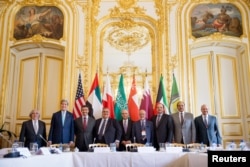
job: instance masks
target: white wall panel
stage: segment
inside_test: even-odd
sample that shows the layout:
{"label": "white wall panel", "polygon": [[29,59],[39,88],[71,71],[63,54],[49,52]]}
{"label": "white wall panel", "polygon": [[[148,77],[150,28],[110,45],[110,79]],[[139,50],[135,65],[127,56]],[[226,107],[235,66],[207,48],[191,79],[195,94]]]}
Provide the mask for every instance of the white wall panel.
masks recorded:
{"label": "white wall panel", "polygon": [[200,108],[202,104],[207,104],[209,107],[210,109],[213,105],[213,96],[212,87],[213,89],[212,80],[213,80],[212,76],[211,67],[211,63],[209,55],[206,55],[202,56],[196,57],[192,59],[193,65],[193,75],[194,73],[193,79],[193,83],[194,87],[193,88],[194,94],[193,99],[195,111],[192,112],[196,115],[201,115]]}
{"label": "white wall panel", "polygon": [[219,72],[218,78],[219,84],[220,90],[219,88],[221,109],[221,114],[222,118],[240,118],[239,106],[238,89],[238,85],[236,71],[237,71],[236,66],[236,58],[235,58],[228,56],[219,56],[217,57],[218,63],[218,74]]}
{"label": "white wall panel", "polygon": [[38,83],[39,61],[39,57],[29,57],[31,58],[23,59],[20,62],[20,69],[18,92],[18,100],[17,119],[23,119],[21,118],[27,119],[29,114],[32,109],[36,107]]}
{"label": "white wall panel", "polygon": [[60,102],[62,94],[62,81],[63,61],[62,59],[54,57],[46,56],[45,59],[44,71],[44,75],[41,87],[42,91],[43,102],[41,107],[43,111],[42,115],[42,119],[47,118],[47,119],[51,117],[52,113],[60,109]]}

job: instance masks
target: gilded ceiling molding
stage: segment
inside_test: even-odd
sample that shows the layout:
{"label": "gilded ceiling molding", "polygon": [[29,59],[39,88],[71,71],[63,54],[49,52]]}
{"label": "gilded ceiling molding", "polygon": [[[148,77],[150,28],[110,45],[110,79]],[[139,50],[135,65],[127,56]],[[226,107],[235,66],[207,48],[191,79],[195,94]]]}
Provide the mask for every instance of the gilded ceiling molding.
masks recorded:
{"label": "gilded ceiling molding", "polygon": [[52,5],[56,6],[63,3],[65,1],[63,0],[52,0],[54,1],[50,0],[25,0],[21,1],[17,1],[17,4],[24,5],[32,5],[41,6]]}
{"label": "gilded ceiling molding", "polygon": [[137,0],[117,0],[119,5],[124,9],[126,10],[130,8],[135,5],[136,5]]}
{"label": "gilded ceiling molding", "polygon": [[122,18],[121,22],[115,23],[113,27],[114,27],[112,31],[110,31],[108,36],[106,39],[106,40],[110,45],[119,50],[125,52],[129,55],[133,52],[142,48],[146,45],[147,45],[150,40],[150,38],[149,34],[147,30],[144,26],[141,26],[137,23],[130,19],[125,19],[127,18],[123,19]]}

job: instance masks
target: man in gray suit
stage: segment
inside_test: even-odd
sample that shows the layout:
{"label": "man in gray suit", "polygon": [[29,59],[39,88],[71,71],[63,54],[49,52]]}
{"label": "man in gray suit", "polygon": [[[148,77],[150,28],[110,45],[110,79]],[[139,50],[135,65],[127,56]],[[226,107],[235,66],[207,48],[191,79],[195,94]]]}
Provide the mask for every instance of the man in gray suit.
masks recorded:
{"label": "man in gray suit", "polygon": [[217,119],[216,117],[208,114],[208,109],[207,105],[203,104],[201,107],[201,115],[196,117],[194,121],[195,122],[196,132],[196,142],[206,144],[207,146],[211,146],[214,143],[218,145],[216,146],[220,146],[221,144],[221,137],[218,126]]}
{"label": "man in gray suit", "polygon": [[177,106],[178,112],[177,112],[173,114],[172,115],[175,128],[174,129],[174,138],[173,142],[177,143],[181,143],[186,144],[194,143],[196,139],[195,136],[196,131],[193,117],[193,114],[188,112],[184,112],[185,107],[185,103],[183,101],[179,101],[177,104]]}
{"label": "man in gray suit", "polygon": [[88,106],[84,105],[81,109],[82,114],[83,115],[74,120],[74,125],[75,137],[75,145],[79,150],[80,151],[88,151],[89,145],[90,144],[92,144],[94,139],[94,135],[95,119],[89,116],[88,117],[89,110]]}

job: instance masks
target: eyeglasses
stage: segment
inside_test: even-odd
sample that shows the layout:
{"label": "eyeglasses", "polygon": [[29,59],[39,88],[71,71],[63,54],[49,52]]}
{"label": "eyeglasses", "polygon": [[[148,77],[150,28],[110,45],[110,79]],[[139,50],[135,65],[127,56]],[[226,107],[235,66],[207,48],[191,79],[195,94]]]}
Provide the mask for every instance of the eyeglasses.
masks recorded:
{"label": "eyeglasses", "polygon": [[110,112],[108,110],[104,110],[101,112]]}

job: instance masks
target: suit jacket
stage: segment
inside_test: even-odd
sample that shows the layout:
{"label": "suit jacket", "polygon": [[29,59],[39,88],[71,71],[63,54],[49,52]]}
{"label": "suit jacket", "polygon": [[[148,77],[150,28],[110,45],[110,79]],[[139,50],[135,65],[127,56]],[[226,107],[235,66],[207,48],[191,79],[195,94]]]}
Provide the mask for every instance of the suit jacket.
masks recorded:
{"label": "suit jacket", "polygon": [[[142,135],[142,131],[141,120],[138,120],[140,121],[136,121],[133,125],[132,130],[132,135],[133,139],[135,136],[135,139],[136,143],[140,143],[145,144],[145,142],[141,139],[143,138]],[[153,143],[153,134],[154,136],[153,129],[153,123],[150,121],[146,120],[145,130],[146,132],[146,143]]]}
{"label": "suit jacket", "polygon": [[[126,141],[131,140],[131,142],[133,141],[132,134],[132,124],[133,124],[131,120],[128,120],[127,130],[126,134],[125,132],[123,124],[123,120],[119,121],[119,123],[122,129],[122,132],[121,141]],[[126,150],[126,147],[122,144],[120,142],[119,150],[122,151]]]}
{"label": "suit jacket", "polygon": [[185,144],[194,143],[196,139],[195,132],[196,134],[195,126],[194,122],[193,115],[192,113],[185,112],[184,117],[184,121],[182,126],[179,117],[179,112],[177,112],[173,114],[172,115],[174,123],[174,142],[179,143],[181,143],[183,139],[183,143]]}
{"label": "suit jacket", "polygon": [[92,144],[94,139],[94,135],[95,119],[91,118],[93,117],[88,117],[87,126],[85,130],[84,131],[83,124],[83,120],[82,116],[74,120],[74,124],[75,138],[75,145],[79,150],[80,151],[88,151],[89,144]]}
{"label": "suit jacket", "polygon": [[36,135],[33,125],[32,120],[28,120],[28,121],[23,122],[20,134],[19,141],[24,142],[24,146],[29,148],[30,147],[30,143],[36,142],[38,145],[38,147],[46,146],[47,144],[40,136],[41,134],[46,141],[46,129],[45,122],[38,120],[38,131]]}
{"label": "suit jacket", "polygon": [[[119,140],[120,142],[122,134],[122,130],[120,125],[117,120],[109,118],[107,123],[106,126],[104,134],[104,137],[103,135],[106,144],[114,143],[117,140]],[[103,118],[100,118],[96,120],[95,131],[95,136],[97,140],[98,138],[98,133],[99,129],[102,119]],[[98,140],[97,141],[98,143]]]}
{"label": "suit jacket", "polygon": [[52,115],[51,126],[50,128],[48,140],[53,142],[52,143],[52,144],[56,144],[63,143],[61,144],[68,143],[71,141],[74,141],[74,122],[73,115],[71,112],[67,111],[65,117],[64,125],[63,126],[62,119],[62,114],[60,110]]}
{"label": "suit jacket", "polygon": [[197,117],[196,117],[194,121],[195,122],[196,132],[196,142],[200,143],[203,142],[203,143],[208,145],[208,146],[212,144],[212,143],[221,144],[221,138],[220,134],[216,117],[211,115],[208,115],[208,127],[207,129],[204,123],[202,115],[201,115]]}
{"label": "suit jacket", "polygon": [[163,114],[162,115],[160,121],[157,127],[156,125],[157,115],[152,117],[152,120],[154,128],[154,146],[157,150],[159,147],[159,143],[165,143],[167,142],[171,143],[173,138],[174,128],[173,119],[171,115]]}

